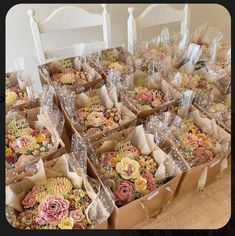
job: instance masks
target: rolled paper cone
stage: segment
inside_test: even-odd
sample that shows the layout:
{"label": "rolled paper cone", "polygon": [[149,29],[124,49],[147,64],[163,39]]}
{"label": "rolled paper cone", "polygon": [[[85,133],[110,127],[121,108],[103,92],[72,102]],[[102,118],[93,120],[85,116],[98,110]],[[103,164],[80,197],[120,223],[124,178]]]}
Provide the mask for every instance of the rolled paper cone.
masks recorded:
{"label": "rolled paper cone", "polygon": [[73,65],[76,70],[81,71],[82,67],[82,62],[81,61],[77,56],[74,61]]}
{"label": "rolled paper cone", "polygon": [[165,162],[167,156],[166,153],[165,153],[160,149],[154,151],[153,152],[152,154],[154,159],[157,163],[159,165],[163,163],[164,163],[164,160]]}
{"label": "rolled paper cone", "polygon": [[138,125],[140,126],[135,127],[132,132],[131,132],[127,138],[127,140],[129,136],[131,138],[131,142],[132,144],[140,149],[141,154],[146,155],[148,155],[151,151],[150,147],[149,147],[146,139],[145,134],[143,127],[143,125]]}
{"label": "rolled paper cone", "polygon": [[188,61],[188,62],[184,64],[184,65],[179,68],[179,71],[182,73],[191,74],[194,70],[194,66],[191,61]]}
{"label": "rolled paper cone", "polygon": [[155,178],[158,179],[156,180],[160,182],[166,178],[166,171],[165,167],[163,163],[161,163],[155,173]]}
{"label": "rolled paper cone", "polygon": [[112,100],[109,96],[107,89],[105,85],[103,85],[99,90],[99,96],[101,101],[105,106],[105,107],[109,109],[113,108],[114,104],[114,100],[113,102]]}
{"label": "rolled paper cone", "polygon": [[80,108],[86,106],[89,102],[89,95],[88,97],[85,93],[81,92],[83,93],[78,94],[76,100],[76,105]]}

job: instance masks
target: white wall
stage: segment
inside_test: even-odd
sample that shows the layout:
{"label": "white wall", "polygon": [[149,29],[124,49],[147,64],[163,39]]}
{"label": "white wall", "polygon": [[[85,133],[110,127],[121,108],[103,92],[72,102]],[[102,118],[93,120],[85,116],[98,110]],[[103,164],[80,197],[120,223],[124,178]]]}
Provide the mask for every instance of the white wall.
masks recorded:
{"label": "white wall", "polygon": [[[68,5],[70,4],[17,4],[8,11],[6,18],[6,70],[11,71],[15,69],[14,67],[13,58],[20,56],[27,57],[36,63],[37,61],[35,54],[35,50],[29,23],[29,17],[26,13],[27,9],[32,8],[36,11],[36,19],[39,21],[43,20],[55,9],[61,6]],[[230,42],[231,34],[231,27],[230,16],[226,9],[219,5],[215,4],[189,4],[191,12],[191,22],[190,27],[192,30],[196,27],[206,22],[210,25],[218,28],[223,32],[224,36],[223,40],[226,42]],[[109,4],[108,11],[111,15],[112,37],[112,46],[117,46],[124,42],[125,44],[127,40],[127,30],[126,21],[128,17],[127,8],[132,5],[135,9],[134,15],[137,16],[150,4]],[[45,48],[55,48],[68,45],[85,40],[83,31],[79,30],[74,31],[74,30],[58,36],[58,33],[54,33],[50,35],[46,35],[42,38],[45,43]],[[98,41],[102,38],[102,33],[100,28],[92,28],[86,31],[86,36]],[[102,7],[98,4],[74,4],[94,13],[102,13]],[[161,29],[157,28],[148,32],[143,32],[143,38],[157,34]],[[182,9],[185,4],[170,4],[177,9]],[[169,29],[177,30],[178,25],[173,24]]]}

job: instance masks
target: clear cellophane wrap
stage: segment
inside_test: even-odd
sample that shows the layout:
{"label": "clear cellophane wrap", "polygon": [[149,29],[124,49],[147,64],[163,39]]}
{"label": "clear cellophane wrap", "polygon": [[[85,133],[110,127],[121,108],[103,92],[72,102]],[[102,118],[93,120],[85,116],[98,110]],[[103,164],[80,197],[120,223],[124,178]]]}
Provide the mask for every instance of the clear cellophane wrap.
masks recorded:
{"label": "clear cellophane wrap", "polygon": [[40,66],[41,69],[44,74],[52,83],[55,87],[56,88],[60,87],[69,89],[74,92],[77,88],[82,88],[94,83],[97,81],[102,80],[102,77],[100,73],[92,66],[90,62],[82,57],[78,56],[74,57],[66,58],[56,61]]}
{"label": "clear cellophane wrap", "polygon": [[90,204],[84,209],[84,213],[88,222],[88,228],[92,228],[108,219],[112,211],[114,206],[112,193],[99,180],[89,177],[87,173],[87,147],[79,135],[73,135],[72,142],[71,153],[63,155],[59,157],[53,158],[44,163],[40,160],[33,165],[27,167],[28,176],[24,177],[16,183],[6,186],[6,217],[10,224],[16,226],[17,215],[24,210],[21,202],[29,191],[40,181],[44,181],[50,178],[62,177],[68,178],[71,182],[73,186],[73,189],[83,189],[87,194],[90,200]]}
{"label": "clear cellophane wrap", "polygon": [[[98,141],[91,146],[91,152],[89,157],[99,176],[104,183],[111,189],[114,194],[117,192],[118,184],[121,181],[125,180],[130,181],[130,179],[126,179],[119,177],[115,178],[113,165],[110,160],[102,157],[105,153],[114,152],[118,150],[118,152],[122,153],[122,157],[126,159],[130,158],[130,162],[135,160],[134,155],[132,159],[129,155],[125,156],[125,147],[131,146],[136,148],[140,151],[140,155],[150,156],[156,162],[158,167],[153,175],[157,183],[155,188],[160,186],[184,171],[185,171],[186,167],[184,161],[180,158],[179,154],[172,144],[171,142],[164,140],[160,134],[158,135],[152,132],[153,130],[144,129],[146,128],[142,125],[140,125],[133,128],[130,128],[121,132],[115,133],[111,136],[108,137],[103,140]],[[141,197],[147,194],[142,192],[142,194],[136,192],[132,193],[132,194],[125,203],[120,203],[120,199],[116,195],[116,202],[117,206],[121,206]],[[123,159],[119,159],[117,163],[121,163]],[[117,165],[115,170],[118,170]]]}
{"label": "clear cellophane wrap", "polygon": [[[180,140],[180,142],[176,141],[182,137],[181,128],[184,127],[184,122],[191,121],[193,125],[199,128],[202,133],[204,133],[210,137],[213,137],[214,143],[208,148],[213,154],[213,159],[218,158],[222,156],[230,150],[231,146],[231,135],[219,126],[216,123],[215,119],[210,119],[205,116],[201,113],[196,108],[192,106],[192,102],[194,94],[192,91],[189,90],[184,92],[179,103],[179,105],[171,110],[160,115],[153,115],[148,118],[147,123],[154,124],[153,127],[155,126],[164,135],[171,138],[171,139],[176,145],[179,151],[191,167],[197,165],[203,164],[207,161],[188,154],[188,152],[185,152],[184,149],[189,143],[193,145],[194,141],[192,140],[187,142],[187,141]],[[194,135],[194,128],[191,135]],[[200,146],[203,144],[195,144]]]}
{"label": "clear cellophane wrap", "polygon": [[9,109],[13,107],[13,108],[23,104],[27,104],[28,102],[38,98],[39,96],[39,87],[37,90],[33,84],[34,83],[32,79],[33,74],[26,70],[26,67],[28,67],[31,65],[26,65],[27,63],[29,64],[30,63],[26,60],[27,59],[22,57],[18,57],[14,59],[15,71],[16,72],[10,72],[6,78],[6,108]]}
{"label": "clear cellophane wrap", "polygon": [[173,62],[175,50],[171,49],[175,47],[178,35],[174,35],[170,37],[168,28],[164,28],[159,35],[155,37],[152,41],[148,41],[140,40],[135,44],[133,53],[128,58],[128,64],[135,70],[139,69],[145,73],[152,74],[158,72],[165,76],[173,69]]}
{"label": "clear cellophane wrap", "polygon": [[118,98],[118,94],[115,85],[108,88],[103,84],[100,88],[88,90],[88,91],[77,94],[73,92],[63,89],[59,91],[59,96],[72,123],[78,132],[83,136],[90,137],[96,134],[93,132],[89,134],[86,133],[89,128],[90,127],[97,128],[103,124],[103,115],[100,113],[98,108],[97,112],[99,112],[98,117],[95,115],[94,124],[92,122],[93,119],[89,120],[89,127],[84,125],[85,120],[79,114],[83,111],[87,111],[89,114],[97,111],[92,109],[96,106],[101,106],[106,109],[111,110],[109,109],[114,109],[119,114],[120,118],[116,125],[111,127],[105,127],[99,131],[99,134],[103,132],[109,131],[120,128],[123,126],[136,119],[136,117],[129,109],[119,102]]}
{"label": "clear cellophane wrap", "polygon": [[123,45],[119,47],[106,49],[99,52],[93,53],[87,56],[103,73],[107,76],[111,71],[118,72],[122,75],[123,79],[129,74],[133,71],[131,66],[129,64],[128,59],[130,54],[129,53],[126,48],[124,44]]}
{"label": "clear cellophane wrap", "polygon": [[[22,111],[9,111],[6,117],[6,139],[8,143],[8,147],[12,150],[16,149],[16,155],[18,151],[19,155],[16,162],[12,165],[7,162],[6,163],[7,168],[12,168],[27,164],[29,162],[35,161],[43,157],[56,150],[59,146],[64,125],[64,118],[61,112],[58,107],[53,104],[54,89],[50,85],[45,85],[41,94],[40,107],[30,109]],[[43,143],[43,141],[37,141],[45,136],[40,135],[40,131],[45,130],[50,133],[50,139],[49,143],[45,146],[39,148],[45,147],[49,150],[45,151],[46,149],[42,152],[42,156],[38,154],[38,142]],[[13,147],[9,146],[13,143],[17,144]],[[39,139],[37,135],[41,136]],[[37,155],[35,152],[36,149]]]}
{"label": "clear cellophane wrap", "polygon": [[[162,77],[161,73],[157,72],[150,75],[144,72],[137,69],[133,74],[128,76],[125,81],[122,85],[120,90],[120,95],[122,103],[132,110],[136,115],[147,110],[154,110],[159,111],[162,109],[167,109],[168,106],[175,101],[180,97],[180,93],[176,90],[168,83]],[[156,98],[155,96],[156,93]]]}

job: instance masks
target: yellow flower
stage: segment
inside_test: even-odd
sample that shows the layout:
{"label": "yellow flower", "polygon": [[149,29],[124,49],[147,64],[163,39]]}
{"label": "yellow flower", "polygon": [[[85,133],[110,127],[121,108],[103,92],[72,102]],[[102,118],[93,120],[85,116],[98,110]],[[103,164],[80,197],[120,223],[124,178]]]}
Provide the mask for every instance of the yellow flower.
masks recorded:
{"label": "yellow flower", "polygon": [[39,134],[36,138],[37,143],[41,143],[46,140],[46,136],[43,134]]}
{"label": "yellow flower", "polygon": [[7,89],[6,94],[6,107],[9,107],[13,105],[18,98],[18,95],[13,91],[11,91]]}
{"label": "yellow flower", "polygon": [[66,74],[62,74],[62,76],[60,78],[60,82],[64,84],[73,84],[76,80],[76,76],[74,74],[70,73],[64,73]]}
{"label": "yellow flower", "polygon": [[14,142],[17,143],[17,148],[15,150],[16,153],[25,154],[29,151],[32,151],[36,149],[37,147],[37,143],[35,138],[31,136],[23,136],[19,138]]}
{"label": "yellow flower", "polygon": [[134,183],[135,185],[135,189],[138,191],[144,191],[147,187],[147,180],[145,179],[141,176],[140,175],[137,179],[136,178]]}
{"label": "yellow flower", "polygon": [[121,159],[121,161],[116,164],[116,171],[120,174],[123,179],[137,179],[140,174],[140,170],[139,172],[140,167],[139,163],[136,161],[126,157],[125,157]]}
{"label": "yellow flower", "polygon": [[72,229],[74,224],[74,219],[70,217],[67,217],[63,218],[58,226],[60,229]]}
{"label": "yellow flower", "polygon": [[113,168],[114,167],[115,167],[117,163],[117,157],[115,156],[113,156],[110,161]]}
{"label": "yellow flower", "polygon": [[48,193],[53,194],[60,194],[64,195],[68,193],[72,190],[73,186],[71,181],[67,178],[62,177],[59,177],[55,178],[50,178],[47,182],[47,189]]}
{"label": "yellow flower", "polygon": [[12,149],[10,148],[6,148],[5,153],[6,157],[8,157],[12,155]]}

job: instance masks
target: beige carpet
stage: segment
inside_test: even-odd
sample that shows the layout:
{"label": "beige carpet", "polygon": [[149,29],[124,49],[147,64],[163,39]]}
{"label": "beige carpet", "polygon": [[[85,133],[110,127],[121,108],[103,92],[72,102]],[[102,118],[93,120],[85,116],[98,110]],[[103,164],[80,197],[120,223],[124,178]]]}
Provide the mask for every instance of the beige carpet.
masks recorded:
{"label": "beige carpet", "polygon": [[134,228],[137,229],[215,229],[223,227],[228,221],[230,217],[231,207],[231,171],[229,167],[225,174],[214,182],[208,185],[204,191],[186,195],[185,197],[178,200],[169,204],[167,212],[162,214],[156,219],[152,219],[139,225]]}

